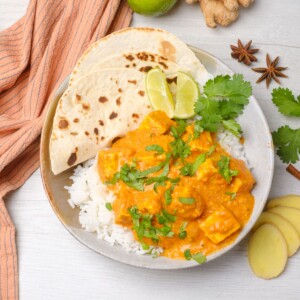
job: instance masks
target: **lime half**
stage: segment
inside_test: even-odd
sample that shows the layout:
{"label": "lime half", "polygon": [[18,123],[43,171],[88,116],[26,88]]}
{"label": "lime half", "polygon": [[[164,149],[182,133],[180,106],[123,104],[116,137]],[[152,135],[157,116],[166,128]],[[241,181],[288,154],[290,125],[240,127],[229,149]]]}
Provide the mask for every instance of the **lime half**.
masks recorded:
{"label": "lime half", "polygon": [[189,75],[183,72],[178,72],[177,80],[177,84],[176,103],[175,108],[174,117],[182,119],[190,118],[190,117],[194,116],[195,112],[194,111],[194,107],[195,103],[199,97],[200,93],[199,87],[196,81]]}
{"label": "lime half", "polygon": [[158,68],[154,68],[147,73],[146,78],[146,88],[149,99],[154,109],[164,111],[171,119],[174,115],[174,103],[173,98],[168,85],[165,74]]}

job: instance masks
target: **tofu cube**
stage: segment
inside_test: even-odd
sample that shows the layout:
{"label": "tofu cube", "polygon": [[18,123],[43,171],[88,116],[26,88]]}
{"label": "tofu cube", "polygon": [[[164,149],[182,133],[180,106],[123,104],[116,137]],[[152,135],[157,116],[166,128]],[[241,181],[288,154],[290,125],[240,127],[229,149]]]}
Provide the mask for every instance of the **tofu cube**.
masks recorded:
{"label": "tofu cube", "polygon": [[175,122],[170,119],[164,112],[160,111],[154,111],[147,115],[142,122],[139,128],[140,129],[148,130],[152,133],[158,134],[162,134],[166,133]]}
{"label": "tofu cube", "polygon": [[200,225],[201,230],[204,232],[205,236],[209,238],[214,244],[218,244],[224,240],[235,232],[241,227],[239,223],[229,211],[222,206],[222,209],[214,212],[204,221]]}

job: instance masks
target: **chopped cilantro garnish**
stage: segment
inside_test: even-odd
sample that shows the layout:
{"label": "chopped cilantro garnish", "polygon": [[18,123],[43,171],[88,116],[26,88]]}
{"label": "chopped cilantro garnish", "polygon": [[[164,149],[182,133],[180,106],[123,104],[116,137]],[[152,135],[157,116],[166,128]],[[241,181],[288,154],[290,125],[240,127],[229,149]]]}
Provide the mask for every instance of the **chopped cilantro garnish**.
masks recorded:
{"label": "chopped cilantro garnish", "polygon": [[171,189],[167,189],[165,192],[165,200],[167,205],[171,204],[172,200],[171,193],[172,193],[172,189],[170,188]]}
{"label": "chopped cilantro garnish", "polygon": [[204,131],[203,127],[201,126],[201,122],[200,120],[196,120],[194,123],[194,139],[199,138],[200,134]]}
{"label": "chopped cilantro garnish", "polygon": [[175,159],[180,158],[182,159],[185,158],[190,155],[191,151],[190,146],[181,139],[179,138],[176,139],[170,143],[171,152],[173,156]]}
{"label": "chopped cilantro garnish", "polygon": [[169,167],[171,158],[171,153],[167,153],[166,156],[165,162],[163,164],[163,172],[162,170],[161,176],[167,176],[169,171]]}
{"label": "chopped cilantro garnish", "polygon": [[206,262],[207,259],[206,256],[201,253],[197,253],[192,255],[190,249],[188,249],[184,251],[184,256],[186,260],[191,260],[191,259],[195,260],[198,264],[202,264]]}
{"label": "chopped cilantro garnish", "polygon": [[212,155],[212,152],[213,154],[216,148],[216,145],[212,145],[214,146],[211,146],[209,150],[206,154],[206,156],[208,156]]}
{"label": "chopped cilantro garnish", "polygon": [[112,204],[108,202],[105,204],[106,209],[110,211],[112,210]]}
{"label": "chopped cilantro garnish", "polygon": [[181,175],[186,176],[193,176],[196,172],[201,164],[205,162],[206,158],[206,154],[205,153],[198,155],[194,163],[186,163],[180,170]]}
{"label": "chopped cilantro garnish", "polygon": [[150,145],[145,148],[146,151],[155,151],[159,154],[162,154],[164,151],[163,147],[159,146],[161,145],[154,144],[152,145]]}
{"label": "chopped cilantro garnish", "polygon": [[172,126],[171,125],[170,131],[171,129],[171,132],[175,138],[177,138],[181,137],[184,132],[186,131],[187,123],[185,120],[179,119],[181,120],[176,120],[177,125],[176,127]]}
{"label": "chopped cilantro garnish", "polygon": [[149,238],[156,242],[159,240],[159,236],[171,237],[175,235],[172,231],[171,223],[176,222],[176,216],[169,213],[165,210],[162,210],[160,214],[156,215],[159,224],[164,225],[160,228],[152,226],[153,215],[147,214],[141,214],[136,206],[134,206],[130,208],[129,207],[128,211],[132,218],[133,226],[133,230],[136,231],[139,240],[142,244],[143,249],[145,250],[149,249],[145,243],[142,239],[145,238]]}
{"label": "chopped cilantro garnish", "polygon": [[231,200],[234,200],[235,199],[237,194],[234,192],[227,192],[224,194],[231,196]]}
{"label": "chopped cilantro garnish", "polygon": [[195,198],[189,197],[179,197],[179,202],[181,202],[183,204],[191,205],[195,203]]}
{"label": "chopped cilantro garnish", "polygon": [[181,226],[180,225],[180,230],[179,235],[178,235],[180,239],[185,239],[187,235],[187,233],[185,229],[186,229],[188,223],[187,222],[183,222]]}
{"label": "chopped cilantro garnish", "polygon": [[221,156],[221,158],[218,162],[219,173],[221,174],[228,184],[229,183],[230,183],[233,177],[238,175],[238,170],[231,170],[229,166],[230,160],[231,159],[227,156]]}

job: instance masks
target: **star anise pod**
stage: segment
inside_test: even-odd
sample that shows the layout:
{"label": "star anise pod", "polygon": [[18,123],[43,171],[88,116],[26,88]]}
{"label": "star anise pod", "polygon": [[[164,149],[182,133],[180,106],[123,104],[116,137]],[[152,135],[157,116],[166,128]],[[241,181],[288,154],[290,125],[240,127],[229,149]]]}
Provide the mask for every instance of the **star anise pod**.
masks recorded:
{"label": "star anise pod", "polygon": [[259,51],[259,49],[251,49],[251,46],[252,40],[251,40],[244,46],[240,40],[239,38],[238,40],[238,47],[233,45],[230,45],[230,46],[232,50],[231,56],[236,59],[238,59],[238,62],[242,62],[247,65],[250,65],[252,61],[257,61],[257,59],[253,54]]}
{"label": "star anise pod", "polygon": [[270,83],[272,80],[273,79],[279,84],[281,84],[278,78],[279,77],[289,77],[287,76],[280,71],[282,71],[287,69],[287,67],[278,67],[277,65],[279,60],[279,56],[277,57],[271,62],[269,55],[267,53],[266,58],[267,67],[263,68],[252,68],[252,70],[256,72],[263,73],[261,77],[255,82],[258,83],[264,80],[266,80],[266,85],[268,89]]}

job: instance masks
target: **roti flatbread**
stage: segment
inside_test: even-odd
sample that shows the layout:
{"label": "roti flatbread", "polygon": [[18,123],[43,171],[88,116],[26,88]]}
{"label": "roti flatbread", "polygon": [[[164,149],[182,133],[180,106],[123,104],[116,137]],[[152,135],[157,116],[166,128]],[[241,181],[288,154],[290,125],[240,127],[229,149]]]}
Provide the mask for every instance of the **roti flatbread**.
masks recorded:
{"label": "roti flatbread", "polygon": [[87,49],[77,63],[71,75],[69,85],[71,86],[83,76],[90,72],[91,69],[97,64],[112,56],[123,54],[143,52],[155,53],[177,64],[181,68],[188,70],[190,74],[194,77],[199,84],[203,86],[207,80],[211,78],[211,76],[204,67],[191,49],[189,49],[187,45],[172,34],[166,31],[160,29],[146,28],[127,28],[114,33],[103,38],[96,42]]}
{"label": "roti flatbread", "polygon": [[137,128],[144,116],[152,110],[145,91],[145,74],[136,70],[128,68],[115,68],[96,71],[80,78],[75,85],[69,87],[60,100],[58,104],[53,123],[53,127],[50,142],[50,151],[51,167],[54,174],[58,174],[71,167],[87,160],[95,156],[99,150],[110,146],[113,140],[124,135],[129,131]]}

